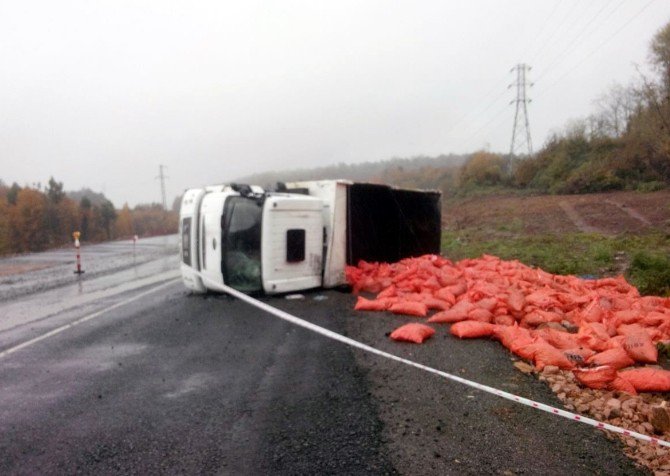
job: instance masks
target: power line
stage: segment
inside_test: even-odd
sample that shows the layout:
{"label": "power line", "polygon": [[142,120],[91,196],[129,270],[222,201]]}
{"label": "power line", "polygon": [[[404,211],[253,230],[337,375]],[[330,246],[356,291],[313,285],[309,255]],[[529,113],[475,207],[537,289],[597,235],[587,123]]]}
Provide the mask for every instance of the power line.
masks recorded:
{"label": "power line", "polygon": [[530,61],[533,64],[537,58],[542,51],[549,45],[559,31],[565,33],[565,30],[561,29],[563,25],[572,14],[579,11],[574,7],[579,3],[579,0],[576,0],[572,6],[568,8],[567,12],[557,24],[550,35],[548,36],[532,57]]}
{"label": "power line", "polygon": [[[537,77],[536,81],[540,81],[551,69],[555,65],[561,62],[567,55],[571,53],[571,50],[575,43],[580,40],[585,33],[587,33],[588,29],[606,8],[611,4],[605,3],[591,18],[582,28],[579,32],[557,56]],[[620,6],[623,0],[610,12],[607,18]],[[596,28],[589,32],[587,36],[591,35],[598,29]]]}
{"label": "power line", "polygon": [[[459,117],[445,132],[445,136],[451,133],[455,129],[462,124],[465,119],[472,116],[474,118],[482,114],[488,110],[507,93],[507,90],[501,90],[498,95],[483,108],[479,108],[471,109],[467,112]],[[498,90],[500,80],[494,87],[489,90],[487,94],[482,97],[482,103],[493,93]]]}
{"label": "power line", "polygon": [[[545,31],[546,31],[545,26],[551,20],[558,9],[559,5],[561,4],[560,0],[555,0],[554,6],[547,17],[546,17],[544,21],[540,22],[537,32],[535,36],[532,41],[526,43],[526,45],[535,45],[536,43]],[[526,57],[528,50],[528,48],[526,48],[523,55],[518,57]]]}
{"label": "power line", "polygon": [[548,86],[539,91],[544,92],[550,89],[563,80],[564,78],[581,65],[601,48],[610,41],[646,10],[655,0],[650,0],[636,13],[595,48],[556,80]]}
{"label": "power line", "polygon": [[508,110],[509,105],[507,102],[502,109],[498,110],[498,112],[492,116],[488,121],[469,136],[467,138],[465,142],[468,142],[475,137],[482,131],[484,130],[490,125],[499,117]]}

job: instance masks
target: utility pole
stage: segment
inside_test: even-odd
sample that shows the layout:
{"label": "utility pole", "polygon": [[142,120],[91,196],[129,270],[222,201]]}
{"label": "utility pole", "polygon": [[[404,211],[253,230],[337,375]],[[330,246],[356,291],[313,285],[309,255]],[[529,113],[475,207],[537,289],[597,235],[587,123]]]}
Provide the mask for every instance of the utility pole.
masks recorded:
{"label": "utility pole", "polygon": [[[524,146],[528,155],[532,155],[533,151],[528,117],[527,104],[531,102],[526,93],[527,86],[532,87],[532,83],[527,82],[526,74],[531,68],[528,64],[519,63],[510,72],[516,71],[516,78],[515,82],[509,85],[508,88],[516,87],[516,99],[512,100],[509,104],[516,104],[509,157],[507,163],[507,172],[511,173],[511,167],[514,154],[519,146]],[[524,116],[521,119],[520,115]]]}
{"label": "utility pole", "polygon": [[164,173],[164,169],[167,169],[167,167],[163,165],[159,165],[159,175],[154,179],[159,179],[161,184],[162,203],[163,207],[164,210],[167,211],[166,193],[165,188],[165,179],[168,178]]}

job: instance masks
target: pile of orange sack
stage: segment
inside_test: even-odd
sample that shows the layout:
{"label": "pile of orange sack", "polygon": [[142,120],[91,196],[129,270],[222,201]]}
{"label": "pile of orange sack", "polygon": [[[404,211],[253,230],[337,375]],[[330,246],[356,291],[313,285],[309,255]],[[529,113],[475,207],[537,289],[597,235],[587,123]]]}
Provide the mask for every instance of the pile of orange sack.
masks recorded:
{"label": "pile of orange sack", "polygon": [[[588,280],[572,276],[555,275],[526,266],[517,261],[505,261],[493,256],[485,255],[477,259],[466,259],[455,263],[436,255],[426,255],[421,257],[405,259],[393,264],[360,262],[357,267],[346,267],[347,279],[356,294],[361,292],[377,294],[374,300],[359,296],[354,309],[368,311],[385,311],[427,319],[428,324],[451,323],[450,333],[461,338],[487,337],[497,339],[514,354],[533,363],[539,371],[549,365],[573,371],[578,381],[589,388],[618,390],[630,393],[670,391],[670,372],[647,364],[656,364],[658,359],[656,343],[670,339],[670,298],[650,296],[641,297],[636,288],[627,283],[623,277]],[[415,322],[397,329],[391,334],[392,338],[420,343],[434,333],[434,328]]]}

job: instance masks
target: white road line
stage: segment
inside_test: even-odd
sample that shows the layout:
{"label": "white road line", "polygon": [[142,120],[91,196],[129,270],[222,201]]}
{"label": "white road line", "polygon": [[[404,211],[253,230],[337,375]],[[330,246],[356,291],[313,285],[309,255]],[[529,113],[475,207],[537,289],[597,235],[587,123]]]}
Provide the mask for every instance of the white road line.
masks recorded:
{"label": "white road line", "polygon": [[117,303],[106,308],[98,311],[52,330],[44,334],[24,342],[1,352],[0,353],[0,359],[5,357],[22,349],[72,328],[78,325],[91,320],[104,314],[112,310],[133,302],[170,285],[171,285],[179,279],[174,278],[149,290],[143,292],[133,297]]}
{"label": "white road line", "polygon": [[225,285],[215,282],[199,273],[197,274],[212,288],[220,290],[271,314],[284,320],[329,338],[373,354],[408,365],[485,392],[540,410],[600,429],[607,430],[644,441],[656,445],[670,447],[670,442],[619,427],[538,402],[469,380],[457,376],[380,350],[302,319],[262,302]]}

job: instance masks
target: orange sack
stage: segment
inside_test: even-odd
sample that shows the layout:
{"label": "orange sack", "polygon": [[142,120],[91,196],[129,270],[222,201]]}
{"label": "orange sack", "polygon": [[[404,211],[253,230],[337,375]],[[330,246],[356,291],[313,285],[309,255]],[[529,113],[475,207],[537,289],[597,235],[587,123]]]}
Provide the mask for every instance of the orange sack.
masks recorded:
{"label": "orange sack", "polygon": [[515,352],[515,349],[534,343],[537,340],[533,338],[528,330],[515,326],[498,326],[494,328],[494,335],[502,344],[504,346],[512,352]]}
{"label": "orange sack", "polygon": [[487,322],[469,320],[456,323],[451,326],[450,333],[462,339],[465,338],[472,338],[487,337],[493,335],[495,325]]}
{"label": "orange sack", "polygon": [[588,359],[592,357],[595,353],[593,350],[584,348],[571,348],[569,349],[562,349],[565,356],[571,361],[577,365],[584,365]]}
{"label": "orange sack", "polygon": [[425,317],[428,311],[426,304],[421,302],[405,301],[398,301],[390,306],[389,309],[392,312],[396,314],[401,314],[414,316],[421,317]]}
{"label": "orange sack", "polygon": [[530,332],[534,336],[539,336],[558,349],[573,349],[579,347],[577,335],[549,328],[544,328]]}
{"label": "orange sack", "polygon": [[388,308],[390,304],[389,300],[384,298],[380,299],[370,300],[365,298],[361,296],[358,296],[356,304],[354,310],[371,311],[384,311]]}
{"label": "orange sack", "polygon": [[512,316],[505,314],[501,315],[496,315],[494,318],[494,323],[498,325],[505,326],[512,326],[516,322],[514,318]]}
{"label": "orange sack", "polygon": [[536,350],[543,345],[547,343],[539,338],[533,338],[533,341],[529,343],[523,342],[519,343],[515,343],[509,350],[516,355],[524,359],[529,361],[533,361]]}
{"label": "orange sack", "polygon": [[593,364],[599,366],[606,365],[614,368],[618,370],[619,369],[633,365],[635,363],[633,360],[624,349],[620,347],[618,347],[604,351],[594,355],[587,360],[587,364]]}
{"label": "orange sack", "polygon": [[459,302],[449,310],[436,313],[427,321],[433,323],[450,323],[457,322],[468,319],[468,313],[474,306],[468,301],[464,300]]}
{"label": "orange sack", "polygon": [[619,377],[629,382],[634,387],[636,391],[647,392],[666,392],[670,391],[670,371],[649,367],[644,367],[621,371],[618,374]]}
{"label": "orange sack", "polygon": [[613,367],[607,366],[600,366],[592,369],[574,369],[573,373],[578,381],[589,388],[598,389],[602,389],[607,388],[610,384],[617,376],[617,371]]}
{"label": "orange sack", "polygon": [[521,292],[517,291],[511,291],[507,299],[507,303],[510,310],[517,312],[522,311],[525,305],[525,297]]}
{"label": "orange sack", "polygon": [[541,371],[546,365],[551,365],[556,366],[562,369],[572,369],[574,365],[565,355],[562,351],[554,347],[547,343],[539,342],[536,346],[533,358],[536,368]]}
{"label": "orange sack", "polygon": [[471,320],[483,322],[491,322],[493,318],[493,314],[489,310],[482,308],[476,308],[471,310],[468,314],[468,319]]}
{"label": "orange sack", "polygon": [[456,303],[456,299],[454,295],[448,290],[444,288],[436,291],[435,290],[434,296],[437,298],[449,303],[450,305],[454,305]]}
{"label": "orange sack", "polygon": [[403,341],[421,344],[435,333],[434,329],[426,325],[417,323],[408,323],[396,329],[390,334],[390,338],[397,341]]}
{"label": "orange sack", "polygon": [[451,306],[451,304],[441,299],[430,296],[427,296],[422,299],[423,303],[427,305],[428,309],[441,311],[448,310]]}
{"label": "orange sack", "polygon": [[628,381],[620,377],[616,377],[609,385],[609,390],[615,390],[625,392],[632,395],[636,395],[638,394],[634,386]]}
{"label": "orange sack", "polygon": [[641,332],[633,333],[625,337],[623,347],[630,357],[637,362],[646,363],[656,363],[658,358],[658,351],[648,334],[643,331]]}

